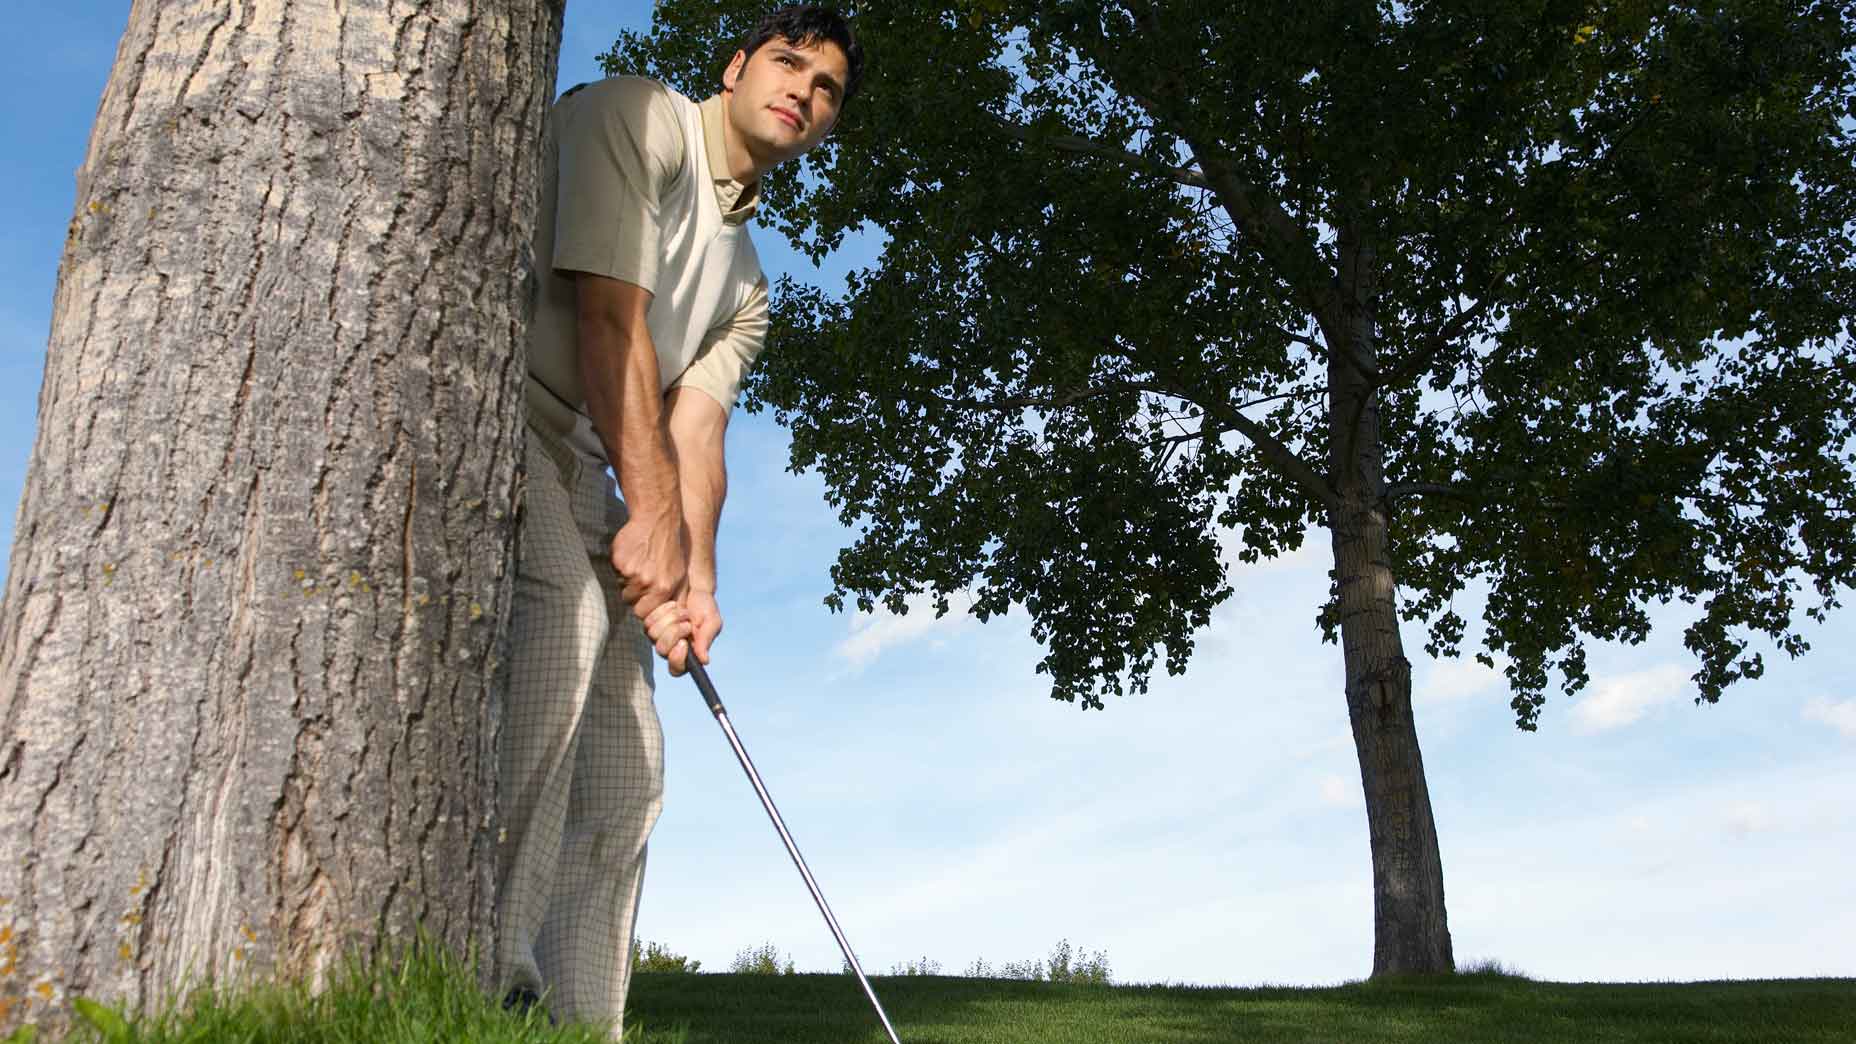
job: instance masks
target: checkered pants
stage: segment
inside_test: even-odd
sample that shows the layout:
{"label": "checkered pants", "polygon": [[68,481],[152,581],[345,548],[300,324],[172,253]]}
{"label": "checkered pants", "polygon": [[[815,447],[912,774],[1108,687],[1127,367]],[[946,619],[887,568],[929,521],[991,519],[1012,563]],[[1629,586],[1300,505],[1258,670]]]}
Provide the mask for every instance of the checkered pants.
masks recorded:
{"label": "checkered pants", "polygon": [[520,532],[498,794],[504,828],[498,866],[498,980],[504,990],[523,986],[545,994],[548,1009],[559,1018],[609,1023],[617,1040],[631,973],[632,934],[645,865],[647,839],[662,807],[663,736],[653,699],[652,645],[620,596],[618,577],[608,562],[609,541],[627,517],[602,459],[586,455],[531,421],[526,431],[527,490]]}

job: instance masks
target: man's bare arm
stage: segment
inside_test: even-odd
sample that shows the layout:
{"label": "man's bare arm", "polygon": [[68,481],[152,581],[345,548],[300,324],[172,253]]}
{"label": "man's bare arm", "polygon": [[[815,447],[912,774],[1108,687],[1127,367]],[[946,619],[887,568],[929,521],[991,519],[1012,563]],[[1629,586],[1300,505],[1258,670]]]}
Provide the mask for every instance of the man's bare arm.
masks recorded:
{"label": "man's bare arm", "polygon": [[614,470],[631,518],[614,540],[611,551],[612,565],[626,581],[623,596],[640,620],[677,595],[687,582],[689,556],[677,460],[670,447],[656,353],[645,318],[653,294],[634,284],[582,272],[576,279],[578,358],[588,409]]}
{"label": "man's bare arm", "polygon": [[[677,464],[685,524],[691,541],[687,589],[681,600],[688,609],[694,631],[692,639],[699,661],[708,662],[710,644],[723,626],[715,598],[718,587],[715,545],[720,515],[726,495],[726,473],[724,447],[728,412],[707,393],[692,388],[676,387],[667,396],[669,442]],[[682,673],[681,657],[671,655],[672,673]]]}
{"label": "man's bare arm", "polygon": [[727,490],[724,445],[728,414],[714,399],[701,391],[680,387],[672,389],[666,397],[670,446],[677,465],[685,522],[691,537],[689,580],[691,587],[712,592],[717,589],[714,547],[719,518]]}

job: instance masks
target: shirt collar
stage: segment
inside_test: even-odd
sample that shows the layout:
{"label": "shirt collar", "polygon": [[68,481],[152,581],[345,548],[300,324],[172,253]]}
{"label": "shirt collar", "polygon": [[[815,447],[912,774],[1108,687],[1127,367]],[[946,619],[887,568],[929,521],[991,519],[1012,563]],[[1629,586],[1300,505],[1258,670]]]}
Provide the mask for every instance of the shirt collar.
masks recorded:
{"label": "shirt collar", "polygon": [[744,185],[732,177],[728,169],[725,137],[723,127],[726,116],[724,109],[724,96],[718,94],[702,102],[699,107],[710,174],[718,204],[727,223],[740,224],[750,219],[758,208],[759,180]]}

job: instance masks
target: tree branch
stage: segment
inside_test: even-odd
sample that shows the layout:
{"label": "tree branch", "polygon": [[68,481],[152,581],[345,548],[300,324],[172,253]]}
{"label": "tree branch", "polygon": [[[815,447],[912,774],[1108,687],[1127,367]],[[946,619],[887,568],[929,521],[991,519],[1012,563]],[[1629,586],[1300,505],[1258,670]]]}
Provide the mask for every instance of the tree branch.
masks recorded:
{"label": "tree branch", "polygon": [[1282,274],[1302,299],[1303,306],[1312,314],[1321,315],[1331,303],[1333,292],[1331,284],[1324,276],[1331,277],[1331,270],[1303,228],[1263,189],[1239,177],[1217,160],[1207,158],[1207,149],[1194,136],[1184,137],[1205,171],[1211,190],[1242,231],[1256,243],[1260,252],[1281,266]]}
{"label": "tree branch", "polygon": [[[1340,329],[1340,343],[1333,348],[1343,362],[1351,366],[1366,382],[1353,396],[1351,415],[1345,429],[1345,435],[1336,466],[1337,472],[1356,465],[1361,423],[1366,409],[1377,393],[1377,369],[1365,360],[1349,329]],[[1371,302],[1377,254],[1368,239],[1362,236],[1357,226],[1348,221],[1338,229],[1341,274],[1337,286],[1344,281],[1353,299],[1363,306]],[[1340,402],[1337,397],[1332,407],[1339,410]],[[1370,288],[1362,293],[1362,282]],[[1369,325],[1367,336],[1373,336]],[[1337,386],[1334,394],[1341,394]]]}
{"label": "tree branch", "polygon": [[1325,391],[1320,388],[1306,388],[1299,390],[1281,393],[1247,401],[1234,408],[1241,410],[1274,402],[1297,399],[1310,398],[1324,395]]}
{"label": "tree branch", "polygon": [[1384,495],[1387,503],[1394,503],[1403,498],[1419,495],[1431,495],[1448,497],[1461,500],[1473,499],[1470,491],[1461,487],[1438,483],[1404,483],[1389,488]]}
{"label": "tree branch", "polygon": [[1045,134],[1006,118],[992,117],[1000,131],[1007,136],[1031,145],[1048,147],[1063,152],[1100,157],[1122,165],[1157,173],[1182,186],[1198,189],[1209,189],[1210,185],[1200,171],[1188,165],[1175,167],[1110,144],[1071,134]]}
{"label": "tree branch", "polygon": [[1163,388],[1164,392],[1187,401],[1195,402],[1226,429],[1239,431],[1255,445],[1267,465],[1302,488],[1307,495],[1332,511],[1338,511],[1342,505],[1339,496],[1324,479],[1289,447],[1274,436],[1260,423],[1246,416],[1237,409],[1221,401],[1202,401],[1186,392],[1183,387],[1170,385]]}
{"label": "tree branch", "polygon": [[986,399],[969,398],[963,399],[930,392],[923,393],[938,403],[955,408],[998,412],[1036,408],[1047,409],[1062,409],[1091,399],[1113,394],[1136,392],[1173,395],[1169,389],[1146,382],[1128,381],[1096,386],[1087,386],[1045,396],[1023,395]]}
{"label": "tree branch", "polygon": [[1420,342],[1413,355],[1397,368],[1379,376],[1368,376],[1375,389],[1399,386],[1425,373],[1468,326],[1488,310],[1491,298],[1490,293],[1485,293],[1473,306],[1458,313]]}
{"label": "tree branch", "polygon": [[[1702,492],[1690,492],[1675,494],[1675,499],[1746,508],[1764,512],[1779,506],[1768,500],[1754,499]],[[1810,505],[1809,514],[1827,516],[1856,514],[1856,506],[1839,503]]]}
{"label": "tree branch", "polygon": [[[1332,273],[1309,234],[1264,187],[1248,182],[1227,166],[1217,150],[1190,129],[1188,121],[1170,117],[1165,98],[1164,82],[1134,85],[1127,82],[1128,63],[1089,47],[1086,52],[1118,88],[1159,121],[1169,126],[1190,149],[1210,192],[1267,260],[1276,264],[1307,310],[1319,317],[1333,301]],[[1147,40],[1164,38],[1157,14],[1151,5],[1136,2],[1124,5]],[[1155,66],[1148,62],[1137,67],[1145,74]],[[1086,47],[1085,41],[1078,41],[1079,50]]]}
{"label": "tree branch", "polygon": [[1284,329],[1278,328],[1278,332],[1292,343],[1297,343],[1309,348],[1321,355],[1325,355],[1329,349],[1323,344],[1309,337]]}

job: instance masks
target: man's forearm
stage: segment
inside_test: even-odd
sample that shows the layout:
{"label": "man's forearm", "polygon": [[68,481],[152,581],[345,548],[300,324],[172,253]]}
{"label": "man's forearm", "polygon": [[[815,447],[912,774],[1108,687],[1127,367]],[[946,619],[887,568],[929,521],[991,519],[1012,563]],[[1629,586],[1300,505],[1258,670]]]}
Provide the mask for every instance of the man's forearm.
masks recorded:
{"label": "man's forearm", "polygon": [[622,496],[632,513],[657,514],[681,508],[677,461],[669,446],[655,347],[642,324],[630,331],[617,324],[583,319],[579,325],[579,361],[588,409],[617,477]]}
{"label": "man's forearm", "polygon": [[713,593],[718,589],[715,547],[719,518],[726,492],[726,477],[722,456],[719,451],[714,456],[691,460],[679,456],[678,464],[685,523],[690,536],[690,556],[689,583],[693,588]]}
{"label": "man's forearm", "polygon": [[690,587],[712,593],[717,591],[716,536],[726,492],[726,474],[724,448],[726,412],[703,392],[678,388],[668,397],[670,445],[676,460],[685,525],[690,537]]}

